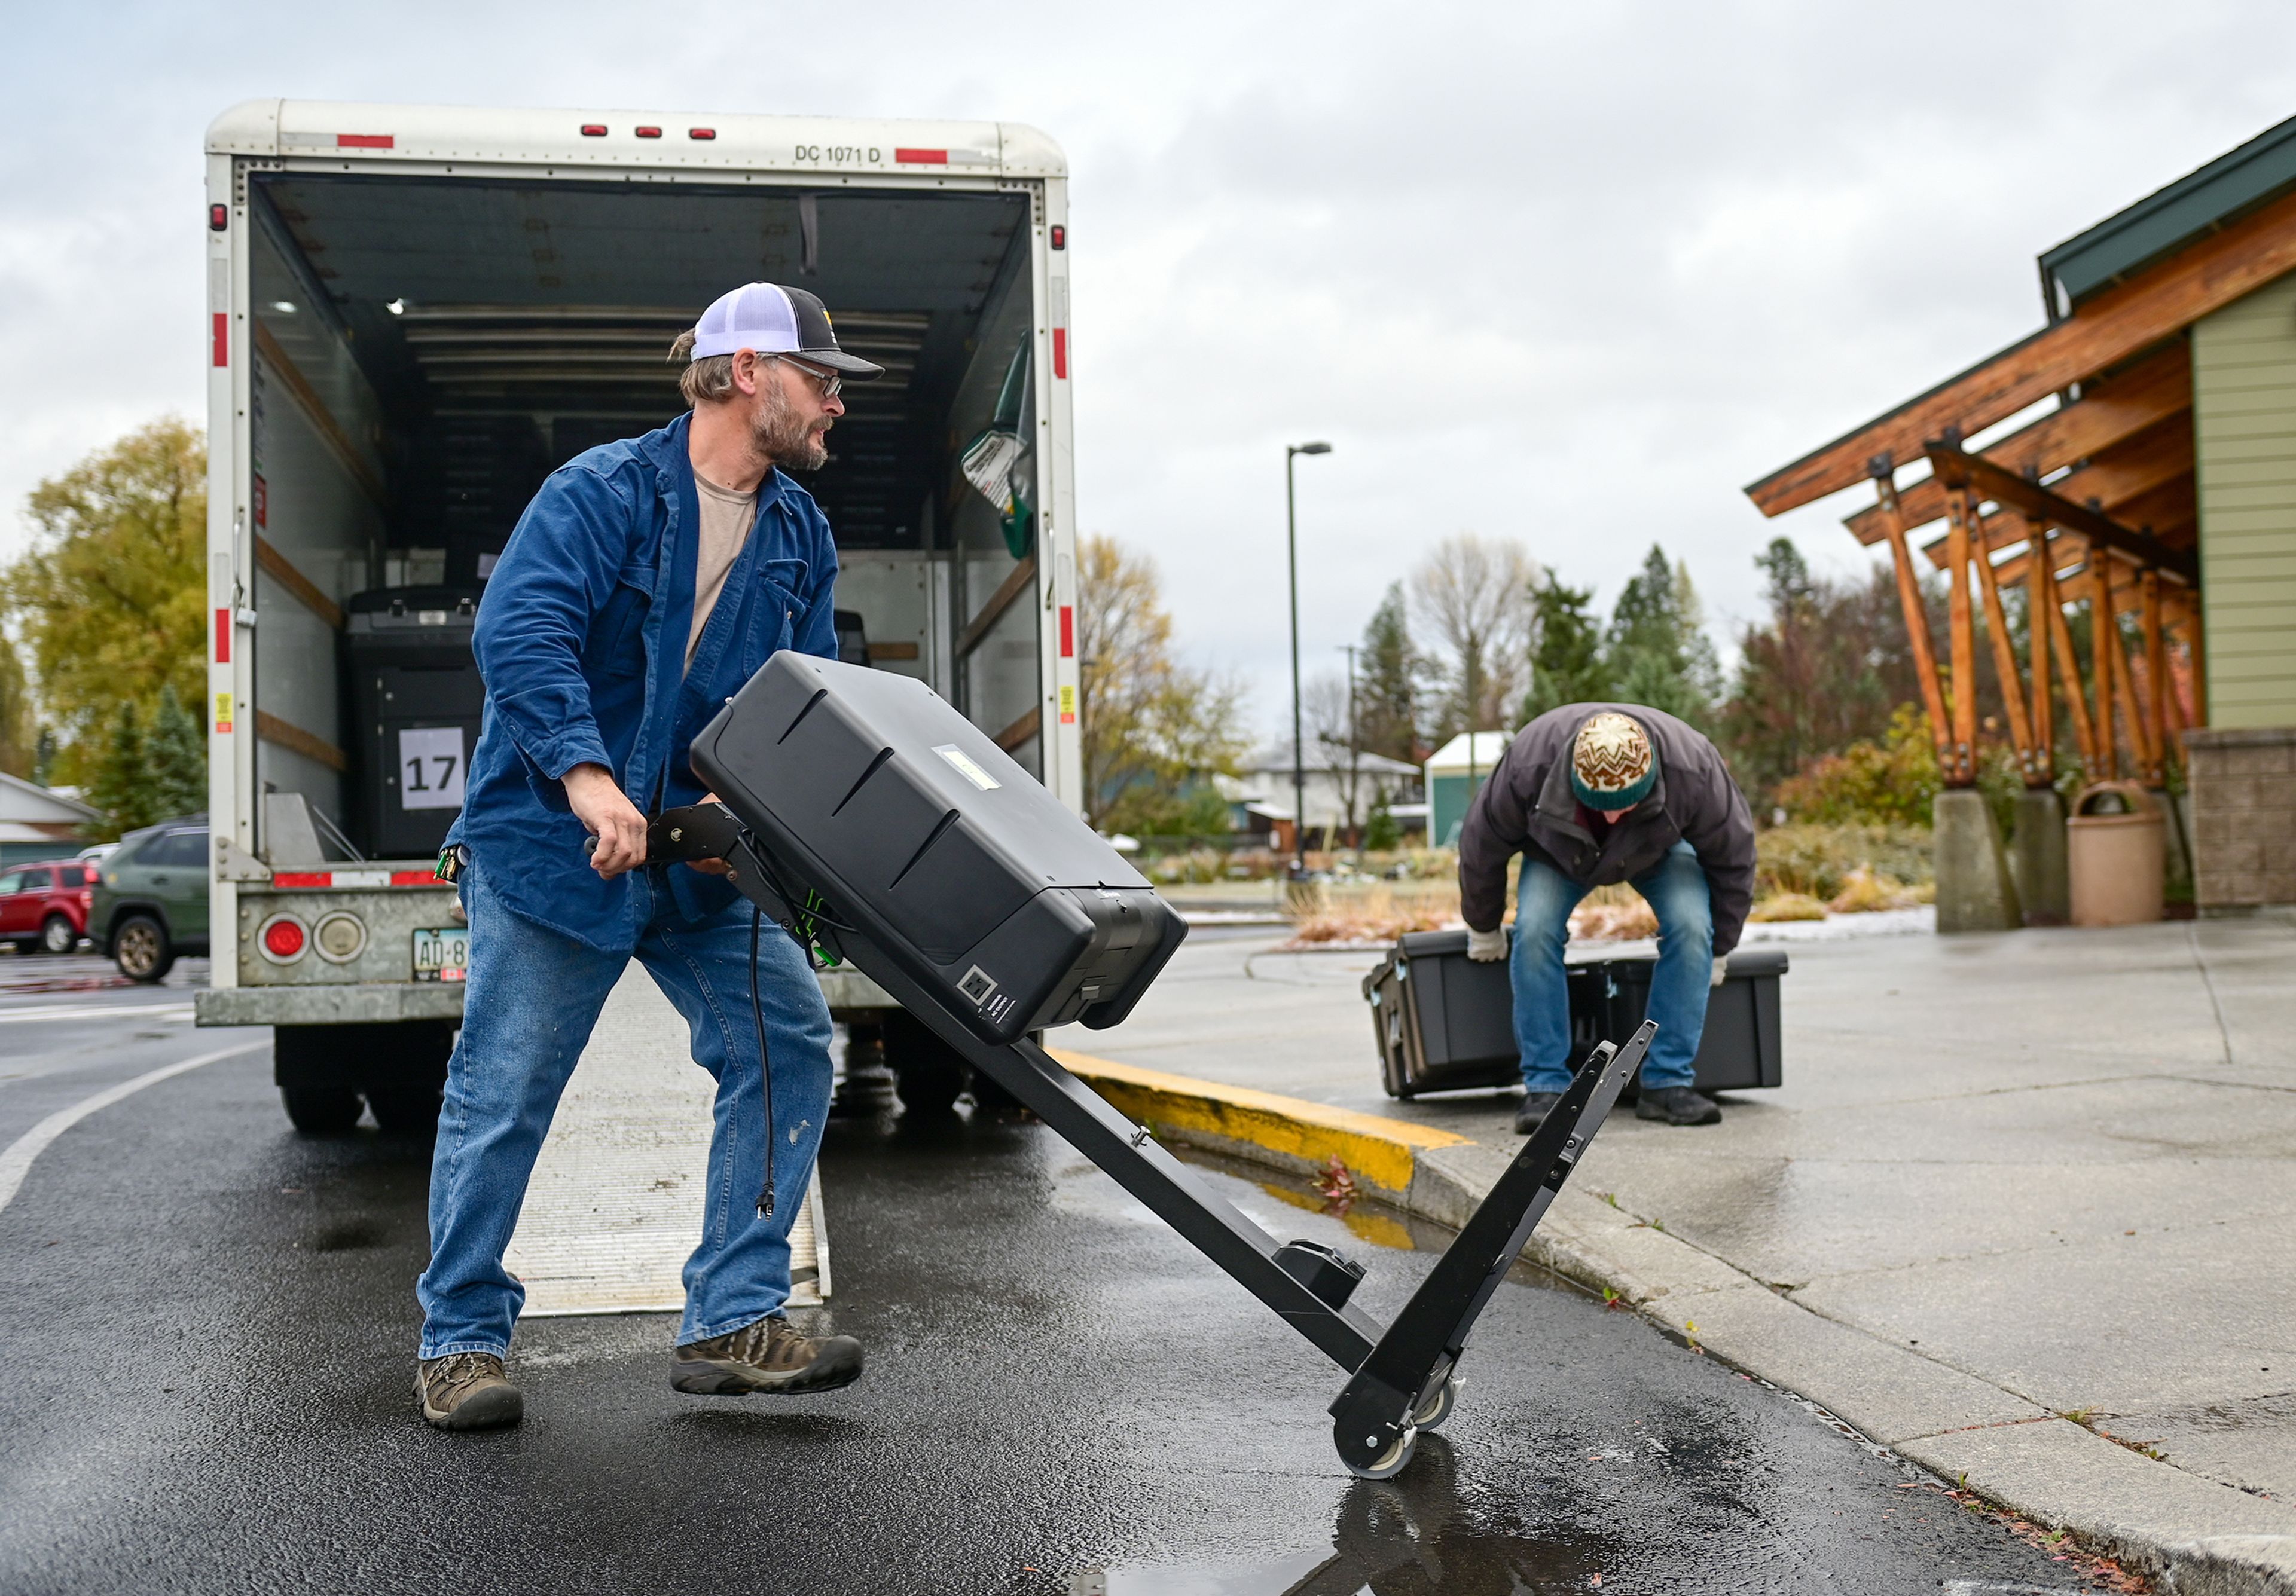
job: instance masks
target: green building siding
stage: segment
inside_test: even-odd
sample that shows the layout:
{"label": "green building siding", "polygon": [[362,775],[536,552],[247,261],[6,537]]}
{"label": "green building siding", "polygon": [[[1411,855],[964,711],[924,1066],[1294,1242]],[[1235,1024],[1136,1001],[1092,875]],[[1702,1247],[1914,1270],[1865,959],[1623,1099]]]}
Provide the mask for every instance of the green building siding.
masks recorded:
{"label": "green building siding", "polygon": [[1465,814],[1488,778],[1488,770],[1477,772],[1472,782],[1464,770],[1458,773],[1431,775],[1428,782],[1430,813],[1428,838],[1431,846],[1456,847]]}
{"label": "green building siding", "polygon": [[2296,273],[2194,323],[2191,334],[2194,403],[2194,415],[2210,724],[2219,728],[2296,727]]}

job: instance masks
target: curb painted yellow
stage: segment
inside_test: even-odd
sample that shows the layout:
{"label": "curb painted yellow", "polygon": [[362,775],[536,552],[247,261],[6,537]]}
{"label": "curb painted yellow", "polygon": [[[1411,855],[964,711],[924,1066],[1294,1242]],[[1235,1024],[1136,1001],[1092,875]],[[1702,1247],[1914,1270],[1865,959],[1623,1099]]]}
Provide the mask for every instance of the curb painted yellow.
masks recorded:
{"label": "curb painted yellow", "polygon": [[1200,1078],[1175,1075],[1060,1050],[1048,1050],[1055,1059],[1132,1119],[1182,1136],[1243,1142],[1314,1166],[1335,1157],[1352,1172],[1392,1195],[1409,1188],[1418,1152],[1464,1143],[1468,1139],[1441,1130]]}

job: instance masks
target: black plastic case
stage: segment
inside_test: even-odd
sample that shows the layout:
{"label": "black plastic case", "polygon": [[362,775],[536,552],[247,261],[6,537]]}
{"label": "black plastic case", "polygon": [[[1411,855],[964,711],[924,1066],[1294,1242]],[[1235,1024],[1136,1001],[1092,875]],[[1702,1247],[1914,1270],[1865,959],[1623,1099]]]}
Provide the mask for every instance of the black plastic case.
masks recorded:
{"label": "black plastic case", "polygon": [[1186,924],[1127,861],[953,707],[914,678],[783,651],[773,657],[694,740],[693,768],[798,878],[789,887],[820,892],[832,911],[938,996],[984,1041],[1007,1044],[1041,1027],[1074,1021],[1102,1027],[1121,1020],[1179,945]]}
{"label": "black plastic case", "polygon": [[[1371,1011],[1387,1095],[1401,1099],[1434,1092],[1509,1086],[1521,1081],[1519,1052],[1513,1031],[1513,996],[1506,962],[1477,962],[1467,958],[1464,929],[1406,934],[1361,984]],[[1700,1090],[1729,1092],[1782,1084],[1779,979],[1789,966],[1784,948],[1755,947],[1732,953],[1724,986],[1710,994],[1695,1069]],[[1573,1064],[1601,1040],[1630,1035],[1644,1018],[1655,957],[1645,955],[1566,965],[1571,1016]]]}

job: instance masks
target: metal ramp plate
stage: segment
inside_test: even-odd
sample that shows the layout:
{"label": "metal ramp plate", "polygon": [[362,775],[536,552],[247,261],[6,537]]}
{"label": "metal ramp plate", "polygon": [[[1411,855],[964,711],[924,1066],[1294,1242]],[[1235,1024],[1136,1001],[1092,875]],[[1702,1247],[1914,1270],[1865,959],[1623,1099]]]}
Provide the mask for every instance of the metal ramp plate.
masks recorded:
{"label": "metal ramp plate", "polygon": [[[689,1058],[687,1024],[635,961],[610,996],[542,1148],[504,1265],[527,1289],[526,1316],[561,1316],[683,1310],[682,1265],[701,1234],[704,1179],[716,1082]],[[817,1169],[791,1232],[793,1306],[816,1305],[830,1291],[830,1279]]]}

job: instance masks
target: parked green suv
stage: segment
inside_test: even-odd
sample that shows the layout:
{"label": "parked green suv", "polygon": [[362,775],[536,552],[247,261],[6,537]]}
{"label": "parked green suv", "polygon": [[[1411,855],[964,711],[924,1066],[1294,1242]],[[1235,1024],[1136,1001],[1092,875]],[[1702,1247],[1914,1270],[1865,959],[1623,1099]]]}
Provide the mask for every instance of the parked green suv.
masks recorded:
{"label": "parked green suv", "polygon": [[100,863],[101,875],[89,912],[88,934],[105,948],[122,974],[140,982],[159,982],[168,973],[177,955],[209,952],[209,824],[204,814],[179,818],[128,835]]}

